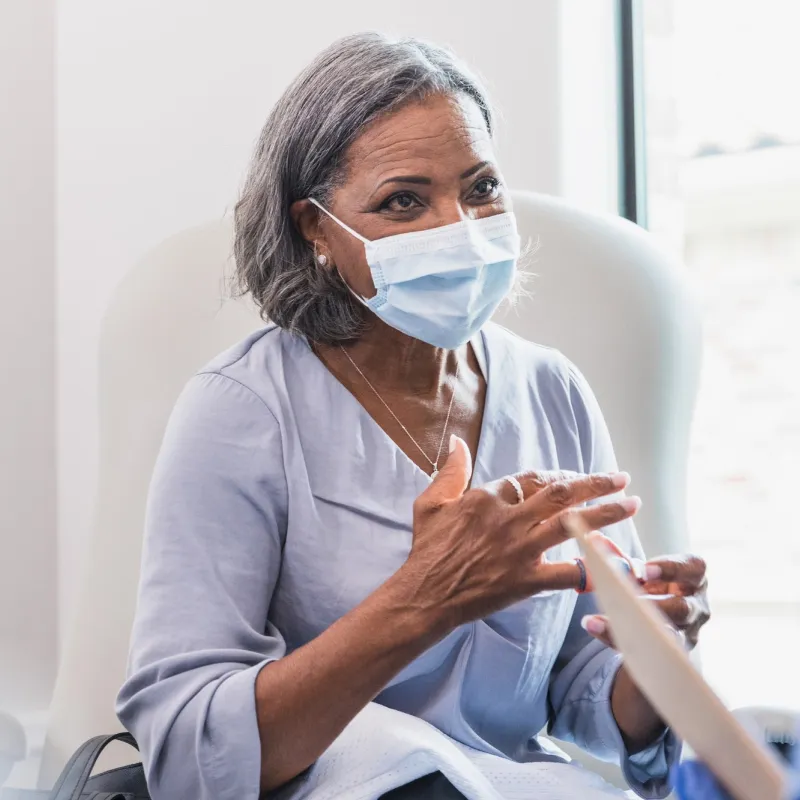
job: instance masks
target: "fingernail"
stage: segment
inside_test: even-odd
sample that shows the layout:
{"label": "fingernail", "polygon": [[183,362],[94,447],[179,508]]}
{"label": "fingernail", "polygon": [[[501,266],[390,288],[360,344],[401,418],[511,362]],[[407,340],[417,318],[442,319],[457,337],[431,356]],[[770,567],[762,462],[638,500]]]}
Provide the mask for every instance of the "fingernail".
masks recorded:
{"label": "fingernail", "polygon": [[455,434],[451,434],[450,436],[449,443],[449,451],[447,452],[451,453],[455,450],[456,446],[456,440],[457,438]]}
{"label": "fingernail", "polygon": [[641,499],[637,496],[633,496],[629,497],[626,497],[620,500],[620,506],[627,512],[634,512],[638,511],[641,506]]}
{"label": "fingernail", "polygon": [[633,575],[639,582],[646,580],[645,571],[645,563],[643,560],[636,558],[631,558],[630,561]]}
{"label": "fingernail", "polygon": [[593,635],[602,635],[606,629],[606,625],[604,621],[594,616],[588,615],[581,618],[581,625],[584,630]]}
{"label": "fingernail", "polygon": [[651,581],[659,579],[662,575],[662,568],[655,564],[646,564],[644,570],[644,576],[647,581]]}
{"label": "fingernail", "polygon": [[632,477],[626,472],[618,472],[612,474],[611,480],[613,487],[620,489],[625,488],[629,483]]}

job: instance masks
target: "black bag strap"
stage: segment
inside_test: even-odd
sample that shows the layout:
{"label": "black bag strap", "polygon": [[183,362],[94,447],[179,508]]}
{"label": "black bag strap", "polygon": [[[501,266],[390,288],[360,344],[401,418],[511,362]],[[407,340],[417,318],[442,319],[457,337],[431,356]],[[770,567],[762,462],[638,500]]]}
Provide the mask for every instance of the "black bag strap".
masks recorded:
{"label": "black bag strap", "polygon": [[93,792],[84,798],[84,800],[135,800],[134,796],[130,794],[114,792],[113,793],[99,792]]}
{"label": "black bag strap", "polygon": [[84,797],[83,800],[135,800],[134,796],[130,794],[114,792],[113,793],[99,792],[92,792],[92,793]]}
{"label": "black bag strap", "polygon": [[76,750],[63,770],[51,794],[51,800],[79,800],[94,767],[101,753],[109,743],[119,740],[139,750],[135,740],[128,732],[121,732],[111,735],[97,736],[88,740]]}

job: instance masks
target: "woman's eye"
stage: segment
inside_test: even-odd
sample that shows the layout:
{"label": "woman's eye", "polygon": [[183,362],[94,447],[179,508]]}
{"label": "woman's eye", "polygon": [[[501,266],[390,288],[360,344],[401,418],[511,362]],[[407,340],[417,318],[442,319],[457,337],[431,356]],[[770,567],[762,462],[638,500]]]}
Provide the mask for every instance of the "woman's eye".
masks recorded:
{"label": "woman's eye", "polygon": [[484,200],[489,199],[493,199],[498,193],[499,185],[499,179],[488,177],[479,180],[475,185],[473,190],[473,194],[480,199]]}
{"label": "woman's eye", "polygon": [[411,210],[420,204],[418,199],[411,193],[404,192],[393,195],[382,204],[382,208],[394,212],[403,212]]}

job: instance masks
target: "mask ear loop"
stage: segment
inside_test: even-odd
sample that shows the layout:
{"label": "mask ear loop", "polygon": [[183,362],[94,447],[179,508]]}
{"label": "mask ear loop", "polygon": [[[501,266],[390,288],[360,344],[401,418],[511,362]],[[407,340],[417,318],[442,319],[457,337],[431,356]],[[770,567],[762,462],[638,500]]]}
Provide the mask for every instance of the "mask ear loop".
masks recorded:
{"label": "mask ear loop", "polygon": [[329,211],[314,198],[307,198],[310,202],[332,219],[341,227],[353,236],[361,241],[365,244],[370,244],[371,242],[344,223]]}
{"label": "mask ear loop", "polygon": [[[315,198],[307,198],[310,202],[332,219],[341,227],[366,245],[370,244],[370,240],[368,240],[359,234],[344,223],[320,204]],[[351,288],[337,267],[340,278],[351,294],[362,306],[369,308],[367,301]],[[316,240],[315,242],[315,256],[316,254]]]}

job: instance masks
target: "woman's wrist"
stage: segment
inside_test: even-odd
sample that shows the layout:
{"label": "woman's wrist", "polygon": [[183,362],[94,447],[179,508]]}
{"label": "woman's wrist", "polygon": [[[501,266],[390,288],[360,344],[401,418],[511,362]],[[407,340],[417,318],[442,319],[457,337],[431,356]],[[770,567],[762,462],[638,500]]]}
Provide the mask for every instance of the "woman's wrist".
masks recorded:
{"label": "woman's wrist", "polygon": [[659,715],[638,687],[623,664],[616,677],[611,694],[611,709],[629,754],[634,754],[645,749],[654,743],[666,730],[666,725]]}
{"label": "woman's wrist", "polygon": [[398,673],[447,634],[449,630],[434,605],[423,600],[412,571],[403,571],[394,575],[359,604],[308,643],[262,669],[256,681],[256,699],[262,747],[262,790],[272,790],[298,775],[317,759],[353,718],[391,682]]}
{"label": "woman's wrist", "polygon": [[457,626],[456,616],[452,608],[430,594],[425,572],[410,558],[391,578],[385,582],[379,591],[399,627],[406,635],[415,639],[421,639],[431,646],[448,634]]}

